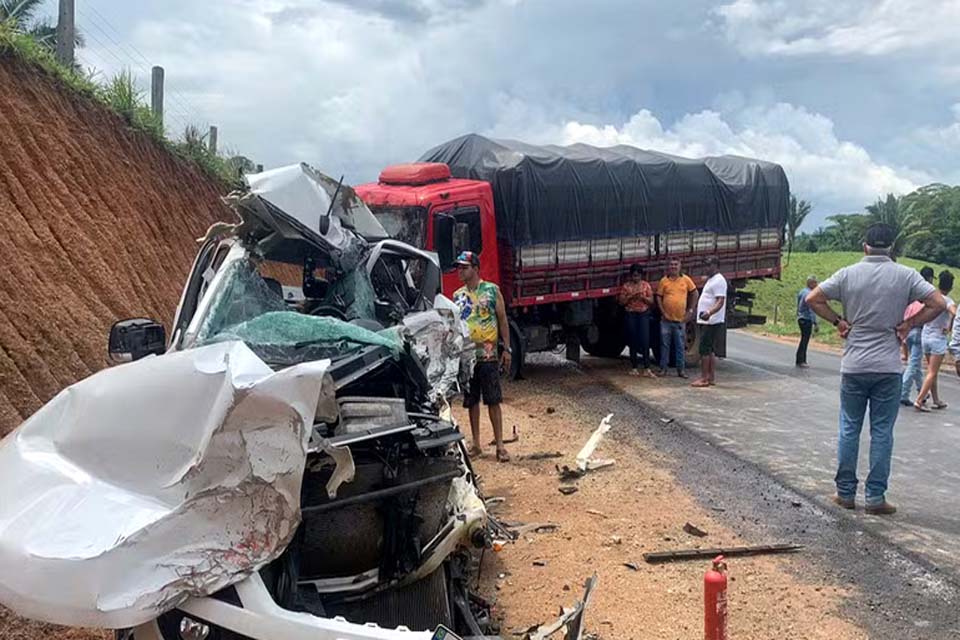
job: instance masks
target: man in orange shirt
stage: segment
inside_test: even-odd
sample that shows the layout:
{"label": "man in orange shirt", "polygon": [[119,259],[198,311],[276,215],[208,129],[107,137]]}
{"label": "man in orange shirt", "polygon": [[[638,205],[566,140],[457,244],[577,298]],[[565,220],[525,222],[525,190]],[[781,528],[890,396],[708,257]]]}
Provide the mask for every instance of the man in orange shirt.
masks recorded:
{"label": "man in orange shirt", "polygon": [[679,259],[670,259],[668,267],[667,275],[660,280],[656,294],[656,301],[661,311],[660,331],[661,335],[660,374],[665,375],[668,367],[671,341],[675,350],[675,361],[678,377],[687,378],[685,371],[686,323],[692,320],[698,297],[696,285],[689,277],[681,273],[681,264]]}
{"label": "man in orange shirt", "polygon": [[639,265],[635,264],[630,267],[630,279],[623,284],[619,297],[619,303],[625,307],[626,315],[626,325],[632,368],[631,375],[637,376],[642,375],[652,378],[657,376],[649,369],[650,330],[651,309],[654,303],[654,297],[651,285],[643,279],[642,269]]}

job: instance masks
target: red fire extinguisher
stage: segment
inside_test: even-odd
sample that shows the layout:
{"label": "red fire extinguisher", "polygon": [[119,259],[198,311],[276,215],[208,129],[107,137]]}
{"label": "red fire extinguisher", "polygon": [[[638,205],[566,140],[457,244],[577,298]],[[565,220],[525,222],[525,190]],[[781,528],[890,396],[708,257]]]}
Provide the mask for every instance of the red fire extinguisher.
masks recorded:
{"label": "red fire extinguisher", "polygon": [[704,601],[705,605],[704,622],[704,640],[727,640],[727,577],[725,573],[727,566],[722,555],[713,559],[712,568],[704,575]]}

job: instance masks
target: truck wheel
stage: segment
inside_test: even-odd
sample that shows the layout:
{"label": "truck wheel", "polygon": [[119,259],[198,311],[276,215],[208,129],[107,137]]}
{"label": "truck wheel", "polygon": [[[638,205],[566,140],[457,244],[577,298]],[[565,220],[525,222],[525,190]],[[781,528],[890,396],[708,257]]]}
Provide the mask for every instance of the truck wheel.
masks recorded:
{"label": "truck wheel", "polygon": [[512,354],[511,365],[509,375],[509,380],[519,380],[523,379],[523,369],[525,362],[526,349],[525,349],[519,328],[514,321],[510,321],[510,343]]}
{"label": "truck wheel", "polygon": [[594,357],[619,358],[626,346],[626,340],[621,322],[616,325],[609,323],[595,327],[592,332],[590,326],[580,332],[581,345],[586,352]]}

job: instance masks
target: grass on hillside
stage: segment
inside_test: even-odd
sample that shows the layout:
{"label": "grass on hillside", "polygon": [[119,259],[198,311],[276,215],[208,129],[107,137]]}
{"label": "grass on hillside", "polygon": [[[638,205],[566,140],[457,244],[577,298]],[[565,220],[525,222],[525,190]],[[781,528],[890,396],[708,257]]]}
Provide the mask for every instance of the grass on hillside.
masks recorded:
{"label": "grass on hillside", "polygon": [[[785,254],[783,258],[784,264],[781,280],[770,279],[751,281],[746,290],[755,293],[754,313],[765,315],[768,323],[757,328],[767,333],[784,336],[799,336],[799,329],[796,319],[796,297],[799,291],[804,288],[807,277],[812,275],[822,281],[841,268],[857,262],[863,257],[862,253],[847,252],[798,253],[794,252],[788,262]],[[834,327],[825,322],[821,322],[819,332],[814,336],[814,340],[829,345],[840,345],[841,341]],[[899,258],[899,262],[918,269],[928,264],[933,267],[937,274],[950,267],[907,258]]]}
{"label": "grass on hillside", "polygon": [[190,140],[176,142],[168,138],[163,125],[146,104],[144,93],[136,87],[131,73],[125,69],[106,83],[98,83],[93,76],[71,67],[60,64],[48,49],[31,36],[17,30],[12,20],[0,21],[0,54],[8,52],[46,72],[72,91],[91,98],[121,116],[133,129],[145,133],[173,153],[199,166],[204,173],[230,187],[239,185],[240,178],[237,166],[221,155],[211,152],[205,144],[195,144]]}

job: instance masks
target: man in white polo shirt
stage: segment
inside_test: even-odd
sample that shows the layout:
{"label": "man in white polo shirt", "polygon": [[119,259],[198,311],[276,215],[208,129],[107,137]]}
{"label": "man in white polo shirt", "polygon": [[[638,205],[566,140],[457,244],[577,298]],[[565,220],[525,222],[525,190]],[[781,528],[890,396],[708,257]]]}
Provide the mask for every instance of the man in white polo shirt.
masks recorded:
{"label": "man in white polo shirt", "polygon": [[692,383],[692,387],[708,387],[715,385],[716,359],[716,346],[725,328],[726,302],[728,285],[723,275],[719,273],[717,256],[708,256],[705,262],[708,279],[698,300],[697,317],[700,333],[699,353],[701,358],[701,377]]}
{"label": "man in white polo shirt", "polygon": [[[865,485],[866,513],[876,515],[892,515],[897,509],[885,499],[891,464],[894,426],[899,408],[901,380],[900,344],[912,329],[936,318],[947,307],[942,295],[915,270],[896,263],[890,258],[895,236],[893,229],[886,224],[875,224],[867,229],[863,246],[865,256],[860,262],[839,270],[807,296],[807,303],[820,316],[834,325],[845,342],[841,366],[841,394],[835,503],[846,509],[854,509],[858,483],[857,468],[860,435],[868,404],[870,413],[870,469]],[[907,320],[903,320],[905,310],[910,302],[922,300],[925,307]],[[836,313],[827,303],[836,299],[843,304],[843,315]]]}

